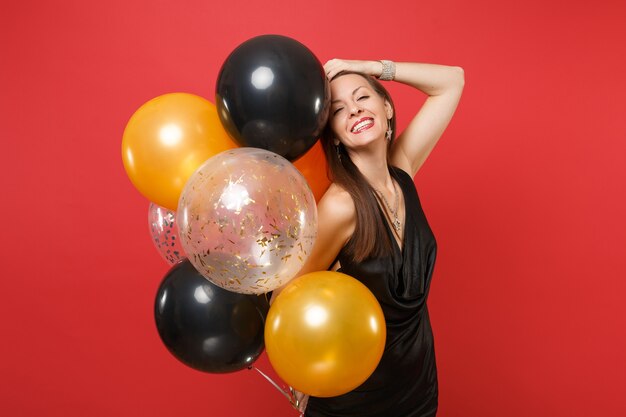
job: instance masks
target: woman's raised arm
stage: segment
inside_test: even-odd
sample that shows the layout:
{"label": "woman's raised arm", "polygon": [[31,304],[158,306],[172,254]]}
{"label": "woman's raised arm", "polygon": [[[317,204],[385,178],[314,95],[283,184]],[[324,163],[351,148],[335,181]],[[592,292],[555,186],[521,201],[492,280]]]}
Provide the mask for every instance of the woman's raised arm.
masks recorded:
{"label": "woman's raised arm", "polygon": [[396,140],[392,147],[391,161],[395,165],[407,170],[412,176],[416,174],[427,158],[448,125],[456,109],[461,96],[464,85],[464,73],[463,68],[431,64],[411,63],[397,63],[395,81],[412,86],[427,94],[428,98],[403,132]]}
{"label": "woman's raised arm", "polygon": [[[464,71],[460,67],[431,64],[399,62],[395,64],[395,81],[411,86],[428,95],[427,99],[402,134],[398,136],[392,147],[391,163],[405,170],[413,176],[423,164],[448,125],[455,111],[464,87]],[[379,61],[362,61],[334,59],[327,62],[324,67],[329,80],[343,70],[359,72],[378,77],[383,73],[383,64]]]}

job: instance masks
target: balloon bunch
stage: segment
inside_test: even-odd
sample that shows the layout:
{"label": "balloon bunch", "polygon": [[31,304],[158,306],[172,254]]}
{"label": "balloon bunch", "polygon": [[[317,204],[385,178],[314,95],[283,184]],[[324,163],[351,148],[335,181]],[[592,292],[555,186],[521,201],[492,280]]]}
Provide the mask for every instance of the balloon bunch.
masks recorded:
{"label": "balloon bunch", "polygon": [[[237,47],[223,63],[216,85],[216,105],[201,97],[186,93],[164,94],[146,102],[131,117],[125,129],[122,142],[122,157],[125,169],[133,185],[149,200],[148,221],[151,237],[161,256],[173,267],[164,277],[155,301],[155,317],[160,338],[173,355],[189,366],[208,372],[230,372],[249,367],[263,350],[263,325],[269,306],[265,293],[285,284],[298,272],[311,250],[316,234],[316,201],[329,185],[323,168],[325,161],[319,145],[313,146],[326,122],[330,100],[327,82],[320,61],[303,45],[288,37],[269,35],[254,38]],[[289,162],[299,158],[296,167]]]}
{"label": "balloon bunch", "polygon": [[270,310],[267,293],[288,284],[306,262],[316,237],[317,215],[315,203],[330,185],[324,169],[325,157],[317,140],[327,120],[330,104],[329,87],[320,61],[302,44],[284,36],[266,35],[248,40],[235,49],[223,63],[216,84],[216,105],[196,95],[181,93],[164,94],[145,103],[131,117],[123,134],[122,157],[127,174],[137,190],[150,200],[148,221],[152,239],[161,256],[172,266],[157,291],[154,310],[158,332],[167,349],[184,364],[204,372],[221,373],[250,368],[267,343],[269,359],[284,380],[303,392],[323,396],[338,395],[356,387],[372,373],[384,348],[385,326],[380,307],[369,291],[356,280],[339,273],[321,272],[300,278],[286,287]]}

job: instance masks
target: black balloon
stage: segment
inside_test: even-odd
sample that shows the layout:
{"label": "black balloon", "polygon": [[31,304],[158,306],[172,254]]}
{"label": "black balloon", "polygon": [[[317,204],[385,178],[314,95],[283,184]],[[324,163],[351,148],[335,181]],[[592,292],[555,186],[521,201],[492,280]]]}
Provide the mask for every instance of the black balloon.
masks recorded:
{"label": "black balloon", "polygon": [[166,275],[157,292],[154,311],[157,329],[162,341],[173,355],[185,364],[200,371],[215,373],[233,372],[246,368],[252,364],[262,352],[264,347],[264,325],[269,306],[266,296],[248,295],[227,291],[211,283],[198,272],[187,259],[174,265]]}
{"label": "black balloon", "polygon": [[239,145],[262,148],[278,154],[292,161],[303,155],[318,139],[328,118],[330,99],[328,83],[321,63],[309,49],[297,41],[287,37],[276,35],[264,35],[250,39],[239,46],[227,57],[219,73],[216,88],[216,103],[220,120],[230,135]]}

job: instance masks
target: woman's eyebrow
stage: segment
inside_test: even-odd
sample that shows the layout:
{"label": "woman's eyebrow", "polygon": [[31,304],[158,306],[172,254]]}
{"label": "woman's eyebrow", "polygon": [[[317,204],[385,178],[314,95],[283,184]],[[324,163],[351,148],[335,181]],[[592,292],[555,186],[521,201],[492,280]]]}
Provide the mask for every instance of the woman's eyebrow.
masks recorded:
{"label": "woman's eyebrow", "polygon": [[[358,90],[365,87],[366,86],[360,86],[353,90],[353,91],[351,95],[353,95],[354,96]],[[339,102],[342,100],[333,100],[332,99],[331,104],[337,103],[335,102]]]}

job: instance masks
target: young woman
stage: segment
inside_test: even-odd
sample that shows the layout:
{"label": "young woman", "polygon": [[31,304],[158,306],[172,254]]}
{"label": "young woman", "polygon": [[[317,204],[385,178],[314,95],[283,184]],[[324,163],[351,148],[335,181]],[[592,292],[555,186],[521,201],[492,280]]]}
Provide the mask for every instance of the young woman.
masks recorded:
{"label": "young woman", "polygon": [[[458,104],[464,85],[464,73],[462,68],[420,63],[394,63],[390,61],[360,61],[333,59],[324,66],[331,88],[331,106],[329,119],[322,141],[328,162],[332,184],[318,204],[318,236],[314,248],[301,273],[331,269],[340,271],[359,279],[374,293],[384,311],[387,328],[386,348],[381,361],[369,380],[351,392],[334,398],[316,398],[297,393],[300,409],[307,416],[435,416],[437,409],[438,388],[433,339],[426,303],[436,256],[436,242],[422,210],[412,178],[423,164],[447,126]],[[395,111],[391,98],[377,79],[402,83],[418,89],[429,96],[404,132],[396,138]]]}

